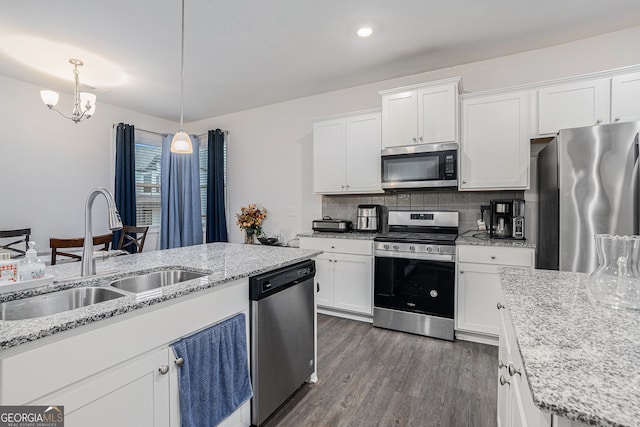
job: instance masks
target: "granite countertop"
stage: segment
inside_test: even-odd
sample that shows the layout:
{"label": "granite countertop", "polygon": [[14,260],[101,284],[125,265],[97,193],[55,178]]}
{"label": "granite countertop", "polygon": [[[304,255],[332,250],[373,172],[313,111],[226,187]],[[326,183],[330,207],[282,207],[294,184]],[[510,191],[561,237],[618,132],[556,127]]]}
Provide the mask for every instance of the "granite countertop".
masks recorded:
{"label": "granite countertop", "polygon": [[185,295],[302,261],[321,253],[320,251],[258,245],[251,245],[224,243],[202,245],[115,257],[96,262],[97,276],[80,278],[80,263],[70,263],[47,267],[46,274],[55,276],[54,285],[0,295],[0,302],[31,296],[74,287],[100,285],[135,272],[148,272],[169,267],[182,267],[207,273],[205,277],[168,286],[143,294],[127,296],[81,308],[39,318],[11,321],[0,321],[0,351],[64,331]]}
{"label": "granite countertop", "polygon": [[303,233],[298,234],[298,237],[332,238],[349,239],[364,240],[372,240],[376,237],[377,233],[371,232],[359,232],[355,231],[343,232],[319,232],[316,231]]}
{"label": "granite countertop", "polygon": [[588,274],[526,269],[500,268],[501,281],[526,374],[535,404],[543,410],[590,425],[613,426],[640,426],[640,311],[615,310],[600,305],[592,298],[587,286]]}
{"label": "granite countertop", "polygon": [[474,230],[459,235],[456,240],[456,245],[485,246],[501,247],[526,248],[535,249],[536,245],[527,240],[509,239],[491,239],[487,233]]}

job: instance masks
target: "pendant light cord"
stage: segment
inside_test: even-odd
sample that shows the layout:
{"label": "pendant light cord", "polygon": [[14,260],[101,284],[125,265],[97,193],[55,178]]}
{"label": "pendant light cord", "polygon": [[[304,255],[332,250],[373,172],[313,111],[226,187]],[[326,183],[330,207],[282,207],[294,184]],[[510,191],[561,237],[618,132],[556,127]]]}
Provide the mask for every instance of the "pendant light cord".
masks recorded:
{"label": "pendant light cord", "polygon": [[185,4],[185,0],[182,0],[182,13],[181,36],[181,106],[180,127],[180,131],[183,132],[183,116],[184,94],[184,24],[185,14],[184,10]]}

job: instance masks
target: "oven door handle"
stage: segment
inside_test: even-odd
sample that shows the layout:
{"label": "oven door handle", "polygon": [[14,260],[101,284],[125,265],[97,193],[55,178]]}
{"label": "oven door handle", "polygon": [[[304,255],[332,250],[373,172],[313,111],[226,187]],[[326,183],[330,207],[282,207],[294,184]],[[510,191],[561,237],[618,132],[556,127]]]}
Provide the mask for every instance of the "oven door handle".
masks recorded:
{"label": "oven door handle", "polygon": [[415,253],[399,252],[379,250],[374,250],[374,257],[387,258],[394,258],[409,259],[429,261],[434,261],[454,263],[455,261],[455,255],[441,254],[433,254]]}

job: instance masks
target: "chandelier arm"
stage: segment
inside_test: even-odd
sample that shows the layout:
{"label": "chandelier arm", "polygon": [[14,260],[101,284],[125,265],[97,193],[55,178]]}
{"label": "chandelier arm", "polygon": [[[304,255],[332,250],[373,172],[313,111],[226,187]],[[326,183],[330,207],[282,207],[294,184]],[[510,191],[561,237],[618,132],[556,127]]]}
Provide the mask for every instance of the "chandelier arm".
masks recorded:
{"label": "chandelier arm", "polygon": [[49,109],[54,111],[61,115],[63,117],[67,119],[74,120],[74,117],[67,116],[64,114],[59,110],[54,107],[48,107]]}

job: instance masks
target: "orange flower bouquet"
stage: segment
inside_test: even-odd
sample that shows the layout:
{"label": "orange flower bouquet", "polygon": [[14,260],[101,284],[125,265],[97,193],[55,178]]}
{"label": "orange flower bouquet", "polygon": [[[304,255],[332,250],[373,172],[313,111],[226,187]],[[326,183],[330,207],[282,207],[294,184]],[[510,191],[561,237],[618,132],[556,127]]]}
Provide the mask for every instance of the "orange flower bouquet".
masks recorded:
{"label": "orange flower bouquet", "polygon": [[262,223],[265,219],[268,211],[262,207],[260,207],[256,204],[251,204],[246,207],[241,207],[241,212],[236,215],[236,223],[245,233],[245,243],[250,244],[254,243],[255,236],[262,234]]}

